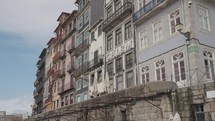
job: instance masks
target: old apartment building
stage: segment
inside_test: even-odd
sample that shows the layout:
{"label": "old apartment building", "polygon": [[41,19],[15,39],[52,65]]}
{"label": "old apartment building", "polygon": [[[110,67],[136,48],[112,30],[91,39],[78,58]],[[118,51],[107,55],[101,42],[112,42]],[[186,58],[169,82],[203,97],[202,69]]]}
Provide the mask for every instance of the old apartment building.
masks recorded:
{"label": "old apartment building", "polygon": [[34,115],[28,120],[48,121],[46,120],[57,121],[102,121],[106,120],[115,121],[126,121],[130,120],[135,121],[149,120],[164,121],[176,119],[184,121],[211,121],[215,120],[214,102],[215,94],[215,71],[214,67],[215,63],[215,14],[215,0],[107,0],[76,0],[75,3],[79,9],[69,13],[63,12],[56,21],[60,22],[55,30],[56,36],[50,39],[47,44],[47,48],[42,51],[37,64],[38,70],[36,74],[37,78],[34,84],[35,86],[34,95],[35,103],[32,108]]}

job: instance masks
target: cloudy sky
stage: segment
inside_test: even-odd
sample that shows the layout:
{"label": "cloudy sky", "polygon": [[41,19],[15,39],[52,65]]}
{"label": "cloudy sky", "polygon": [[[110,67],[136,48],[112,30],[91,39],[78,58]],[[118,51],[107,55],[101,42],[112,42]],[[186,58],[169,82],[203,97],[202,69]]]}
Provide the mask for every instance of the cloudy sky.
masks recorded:
{"label": "cloudy sky", "polygon": [[7,111],[7,114],[13,113],[26,112],[31,113],[31,108],[30,106],[33,102],[33,91],[34,89],[33,84],[36,78],[35,74],[36,70],[36,64],[38,57],[48,41],[52,36],[54,36],[53,32],[57,25],[58,24],[56,20],[62,11],[69,12],[77,8],[74,4],[75,0],[0,0],[0,111],[2,110]]}

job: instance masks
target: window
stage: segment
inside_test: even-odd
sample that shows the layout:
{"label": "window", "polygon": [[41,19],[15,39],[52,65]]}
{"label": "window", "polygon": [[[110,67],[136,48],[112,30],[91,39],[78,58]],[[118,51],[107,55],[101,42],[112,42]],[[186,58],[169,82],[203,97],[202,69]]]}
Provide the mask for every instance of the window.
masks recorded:
{"label": "window", "polygon": [[178,81],[185,80],[186,78],[185,69],[184,54],[185,53],[182,52],[178,53],[172,56],[174,57],[172,57],[173,63],[173,79],[174,81]]}
{"label": "window", "polygon": [[76,81],[76,90],[80,90],[81,88],[81,80],[80,79]]}
{"label": "window", "polygon": [[118,72],[122,71],[122,64],[123,66],[122,62],[122,58],[120,58],[116,60],[116,70],[117,74]]}
{"label": "window", "polygon": [[114,91],[113,78],[109,80],[109,91],[112,92]]}
{"label": "window", "polygon": [[209,14],[208,9],[204,7],[200,6],[199,5],[197,11],[198,9],[198,15],[200,24],[200,28],[207,31],[210,31]]}
{"label": "window", "polygon": [[133,65],[133,58],[132,53],[130,53],[125,56],[126,65],[126,69],[131,68]]}
{"label": "window", "polygon": [[102,71],[98,71],[98,82],[102,82]]}
{"label": "window", "polygon": [[81,0],[78,5],[78,9],[79,11],[83,8],[83,4]]}
{"label": "window", "polygon": [[86,91],[83,95],[83,100],[87,100],[88,98],[87,93]]}
{"label": "window", "polygon": [[129,22],[125,24],[125,40],[126,40],[132,37],[132,32],[131,28],[132,30],[131,25],[131,21],[129,21]]}
{"label": "window", "polygon": [[162,40],[162,30],[161,21],[158,21],[154,23],[153,26],[153,42],[155,43]]}
{"label": "window", "polygon": [[119,10],[119,9],[121,6],[121,0],[115,0],[115,11]]}
{"label": "window", "polygon": [[81,34],[78,38],[77,42],[77,46],[81,45],[82,41],[82,36]]}
{"label": "window", "polygon": [[205,65],[206,75],[207,79],[214,79],[213,75],[215,74],[214,70],[214,66],[213,53],[208,51],[204,51],[203,53],[204,57],[204,61]]}
{"label": "window", "polygon": [[95,39],[95,35],[94,30],[91,34],[91,41],[94,41]]}
{"label": "window", "polygon": [[191,107],[193,107],[194,119],[196,121],[206,121],[204,115],[204,108],[203,104],[196,104]]}
{"label": "window", "polygon": [[81,29],[83,25],[83,17],[82,15],[79,19],[78,24],[79,22],[78,27],[80,29]]}
{"label": "window", "polygon": [[133,73],[133,71],[130,71],[126,73],[126,87],[128,88],[129,87],[134,86]]}
{"label": "window", "polygon": [[116,86],[117,90],[122,90],[123,88],[123,77],[122,76],[118,76],[117,78],[116,76]]}
{"label": "window", "polygon": [[159,60],[161,61],[157,61],[155,64],[156,76],[156,80],[159,81],[166,81],[165,68],[165,64],[164,60]]}
{"label": "window", "polygon": [[81,99],[80,95],[77,95],[76,97],[76,101],[77,103],[81,101]]}
{"label": "window", "polygon": [[89,10],[87,10],[84,14],[85,19],[84,17],[84,23],[86,24],[89,20]]}
{"label": "window", "polygon": [[144,68],[143,66],[141,70],[142,74],[142,83],[146,83],[149,82],[149,66],[145,66]]}
{"label": "window", "polygon": [[98,35],[99,37],[102,33],[102,26],[100,24],[98,27]]}
{"label": "window", "polygon": [[117,31],[116,29],[116,35],[115,46],[116,46],[122,43],[122,34],[121,29],[120,27]]}
{"label": "window", "polygon": [[121,121],[127,121],[127,115],[126,110],[121,110]]}
{"label": "window", "polygon": [[61,107],[65,106],[64,105],[64,98],[61,98]]}
{"label": "window", "polygon": [[85,76],[83,80],[83,88],[88,86],[89,81],[87,77],[89,76]]}
{"label": "window", "polygon": [[140,32],[139,35],[140,46],[140,50],[144,49],[144,48],[148,47],[148,41],[147,32],[148,31],[144,30]]}
{"label": "window", "polygon": [[66,96],[65,99],[65,105],[68,105],[69,104],[68,100],[68,96]]}
{"label": "window", "polygon": [[84,34],[84,41],[88,41],[89,39],[89,32],[85,31]]}
{"label": "window", "polygon": [[94,74],[92,74],[91,77],[90,85],[92,86],[94,82]]}
{"label": "window", "polygon": [[57,109],[59,106],[59,100],[57,100],[56,103],[57,107],[56,105]]}
{"label": "window", "polygon": [[112,6],[109,6],[107,9],[107,18],[109,18],[112,14],[113,13]]}
{"label": "window", "polygon": [[142,6],[143,8],[145,4],[145,0],[138,0],[138,10],[142,8]]}
{"label": "window", "polygon": [[84,55],[84,63],[87,63],[88,61],[88,53],[87,51]]}
{"label": "window", "polygon": [[107,70],[109,77],[113,76],[113,62],[112,62],[108,64],[107,65]]}
{"label": "window", "polygon": [[179,22],[180,24],[180,11],[181,10],[177,9],[175,10],[169,14],[170,28],[170,34],[172,34],[176,32],[177,30],[176,31],[176,26]]}
{"label": "window", "polygon": [[111,33],[109,36],[108,34],[107,41],[107,51],[111,50],[112,49],[112,45],[113,37]]}
{"label": "window", "polygon": [[73,94],[70,94],[70,104],[71,104],[75,103],[73,101]]}

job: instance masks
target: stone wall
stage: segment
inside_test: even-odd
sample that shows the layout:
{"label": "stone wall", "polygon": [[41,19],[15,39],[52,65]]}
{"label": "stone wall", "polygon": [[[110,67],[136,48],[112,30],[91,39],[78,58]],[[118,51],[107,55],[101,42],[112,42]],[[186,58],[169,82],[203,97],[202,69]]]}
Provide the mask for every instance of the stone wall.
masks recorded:
{"label": "stone wall", "polygon": [[208,121],[215,121],[215,99],[208,99],[206,96],[206,92],[211,90],[215,90],[214,83],[210,83],[202,84],[194,86],[181,88],[178,89],[175,83],[171,82],[153,82],[137,86],[120,91],[108,94],[92,99],[52,111],[33,116],[28,120],[33,121],[94,121],[169,121],[170,115],[178,112],[182,121],[192,121],[195,115],[193,113],[193,105],[198,104],[203,104],[205,120]]}

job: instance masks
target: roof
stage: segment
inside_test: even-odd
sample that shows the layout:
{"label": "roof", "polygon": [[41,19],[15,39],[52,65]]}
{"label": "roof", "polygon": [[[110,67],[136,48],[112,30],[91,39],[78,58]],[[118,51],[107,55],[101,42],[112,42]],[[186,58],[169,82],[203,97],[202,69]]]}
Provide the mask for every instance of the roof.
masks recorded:
{"label": "roof", "polygon": [[63,12],[62,12],[58,18],[57,20],[58,22],[63,15],[69,16],[70,14],[71,13]]}

